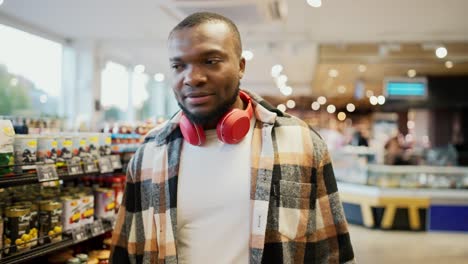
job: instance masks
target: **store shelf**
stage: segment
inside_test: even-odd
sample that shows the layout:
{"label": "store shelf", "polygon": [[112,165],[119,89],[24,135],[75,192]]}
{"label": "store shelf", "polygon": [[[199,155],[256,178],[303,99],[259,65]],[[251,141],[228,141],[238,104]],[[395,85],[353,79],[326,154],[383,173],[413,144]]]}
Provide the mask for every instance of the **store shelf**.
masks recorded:
{"label": "store shelf", "polygon": [[[0,179],[0,188],[2,188],[22,185],[39,183],[37,174],[28,174],[26,175],[21,175],[1,176]],[[58,180],[63,180],[65,181],[74,179],[82,177],[86,175],[86,176],[93,175],[99,175],[102,173],[97,172],[95,173],[84,173],[80,174],[70,175],[67,173],[58,173]],[[116,173],[117,172],[113,172],[111,173],[104,173],[101,175],[105,175],[109,174]]]}
{"label": "store shelf", "polygon": [[[0,175],[0,188],[30,184],[34,184],[39,183],[37,170],[35,169],[26,173],[16,174]],[[111,171],[103,171],[96,164],[96,169],[99,171],[88,172],[82,171],[81,173],[77,173],[71,174],[68,171],[67,166],[56,168],[58,178],[55,179],[53,178],[49,180],[43,180],[40,182],[44,182],[56,180],[62,180],[64,181],[76,179],[84,176],[101,175],[111,175],[115,173],[119,173],[123,171],[124,165],[118,164],[119,167],[111,169]],[[82,163],[80,166],[82,170],[84,165]],[[112,166],[110,162],[108,166]],[[10,166],[13,168],[14,166]]]}
{"label": "store shelf", "polygon": [[74,242],[72,238],[63,238],[63,241],[57,242],[50,244],[43,245],[27,251],[10,256],[4,257],[0,262],[0,263],[4,264],[23,263],[29,261],[33,259],[53,252],[74,245]]}
{"label": "store shelf", "polygon": [[[84,229],[86,235],[80,239],[78,241],[73,233],[63,235],[62,241],[57,242],[43,245],[37,247],[23,252],[14,254],[10,256],[4,257],[0,260],[0,264],[10,264],[31,262],[34,259],[54,252],[83,242],[88,240],[99,236],[112,230],[113,226],[113,219],[106,220],[99,220],[95,221],[95,223]],[[93,232],[92,228],[96,223],[102,225],[102,231],[96,232],[98,233]]]}

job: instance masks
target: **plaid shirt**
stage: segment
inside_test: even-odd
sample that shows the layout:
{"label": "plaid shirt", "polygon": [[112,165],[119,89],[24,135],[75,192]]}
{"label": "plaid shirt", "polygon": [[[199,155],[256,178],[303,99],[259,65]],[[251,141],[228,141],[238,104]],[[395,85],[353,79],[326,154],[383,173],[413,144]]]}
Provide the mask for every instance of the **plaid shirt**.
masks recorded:
{"label": "plaid shirt", "polygon": [[[354,257],[345,217],[339,197],[329,154],[326,146],[317,133],[301,120],[283,113],[273,108],[257,95],[250,92],[255,108],[256,123],[253,134],[251,160],[251,208],[250,263],[354,263]],[[130,162],[128,169],[126,186],[122,205],[117,218],[112,240],[111,255],[111,263],[177,263],[177,234],[176,230],[177,184],[181,150],[184,141],[178,125],[181,113],[178,113],[162,127],[149,133],[145,141],[137,151]]]}

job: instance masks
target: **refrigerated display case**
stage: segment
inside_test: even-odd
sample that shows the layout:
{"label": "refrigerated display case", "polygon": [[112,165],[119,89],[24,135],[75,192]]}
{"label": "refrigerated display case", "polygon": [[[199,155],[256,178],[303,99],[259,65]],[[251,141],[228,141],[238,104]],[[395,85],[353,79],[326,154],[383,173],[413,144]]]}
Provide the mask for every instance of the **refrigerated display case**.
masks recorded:
{"label": "refrigerated display case", "polygon": [[354,152],[345,154],[341,153],[333,156],[334,167],[340,193],[347,218],[349,222],[366,226],[370,228],[414,230],[425,231],[436,231],[440,230],[468,232],[468,167],[416,166],[399,166],[372,164],[360,154]]}

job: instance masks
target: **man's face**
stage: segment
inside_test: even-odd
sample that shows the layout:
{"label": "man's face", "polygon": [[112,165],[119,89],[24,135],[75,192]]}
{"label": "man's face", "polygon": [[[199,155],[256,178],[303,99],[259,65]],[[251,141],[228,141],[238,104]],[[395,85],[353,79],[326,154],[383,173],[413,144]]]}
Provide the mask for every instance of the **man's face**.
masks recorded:
{"label": "man's face", "polygon": [[240,58],[236,53],[236,43],[232,33],[227,25],[220,23],[207,23],[173,32],[169,40],[169,57],[174,76],[173,91],[180,106],[187,116],[194,122],[202,124],[217,121],[231,106],[236,101],[240,80],[244,74],[245,60]]}

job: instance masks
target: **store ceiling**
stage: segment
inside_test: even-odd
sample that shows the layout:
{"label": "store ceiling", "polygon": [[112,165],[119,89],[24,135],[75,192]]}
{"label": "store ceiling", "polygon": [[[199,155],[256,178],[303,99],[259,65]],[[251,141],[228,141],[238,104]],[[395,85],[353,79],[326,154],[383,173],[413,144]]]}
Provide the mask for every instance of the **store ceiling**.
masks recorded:
{"label": "store ceiling", "polygon": [[[145,64],[148,73],[162,72],[169,74],[165,41],[170,29],[188,13],[199,10],[216,11],[224,14],[236,21],[240,28],[245,48],[254,51],[254,59],[247,63],[247,73],[242,84],[266,95],[281,95],[270,75],[271,66],[278,63],[284,65],[284,72],[288,77],[288,84],[294,88],[293,96],[313,96],[324,95],[342,104],[353,100],[354,88],[357,79],[363,80],[367,89],[373,89],[375,94],[381,93],[382,76],[394,75],[403,76],[412,67],[420,74],[468,74],[468,22],[466,18],[467,0],[392,0],[324,0],[321,8],[313,8],[307,5],[305,0],[278,1],[274,0],[220,0],[216,1],[198,0],[99,0],[66,1],[58,0],[5,0],[0,9],[0,22],[61,41],[69,40],[92,45],[98,50],[101,57],[130,65]],[[421,46],[445,44],[449,52],[448,58],[454,61],[453,69],[446,69],[441,60],[435,58],[433,51]],[[287,13],[280,4],[275,12],[268,12],[274,3],[286,3]],[[328,73],[331,68],[339,71],[338,77],[330,78]],[[361,73],[356,69],[361,63],[367,66],[366,72]],[[339,93],[337,89],[341,84],[346,87],[345,93]]]}

